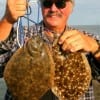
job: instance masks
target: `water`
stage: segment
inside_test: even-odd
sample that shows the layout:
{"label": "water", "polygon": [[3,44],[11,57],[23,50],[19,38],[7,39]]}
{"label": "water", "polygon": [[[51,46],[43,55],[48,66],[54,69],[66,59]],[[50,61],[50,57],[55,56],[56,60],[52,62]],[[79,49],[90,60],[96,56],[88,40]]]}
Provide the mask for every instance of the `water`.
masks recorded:
{"label": "water", "polygon": [[[77,28],[77,29],[84,30],[93,34],[100,36],[100,25],[90,25],[86,26],[88,25],[81,25],[83,26],[76,25],[78,26],[73,26]],[[2,77],[0,80],[0,100],[4,100],[4,96],[6,89],[6,85]],[[96,100],[100,100],[100,85],[97,81],[93,81],[94,87],[95,92]]]}
{"label": "water", "polygon": [[77,28],[78,29],[86,31],[96,35],[99,35],[100,37],[100,25],[74,25],[73,27]]}

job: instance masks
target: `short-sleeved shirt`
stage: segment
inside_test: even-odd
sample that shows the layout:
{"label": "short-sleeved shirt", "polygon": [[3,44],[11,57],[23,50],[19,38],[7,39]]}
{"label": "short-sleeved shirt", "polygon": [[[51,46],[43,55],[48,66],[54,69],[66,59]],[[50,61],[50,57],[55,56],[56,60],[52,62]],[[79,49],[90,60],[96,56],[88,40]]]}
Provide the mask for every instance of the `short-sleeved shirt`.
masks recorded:
{"label": "short-sleeved shirt", "polygon": [[[3,72],[6,65],[10,58],[13,54],[19,47],[18,42],[16,31],[16,28],[12,29],[12,30],[9,37],[4,41],[0,41],[0,77],[3,77]],[[23,29],[23,33],[20,37],[19,42],[21,42],[21,44],[24,44],[26,40],[30,38],[34,35],[32,34],[40,34],[47,42],[48,40],[44,35],[43,33],[45,29],[45,25],[44,27],[43,22],[40,23],[29,27],[24,27]],[[91,84],[88,90],[80,99],[81,100],[94,100],[94,95],[93,88],[92,84]],[[44,96],[42,100],[57,100],[57,97],[53,94],[51,90],[47,92]],[[12,96],[10,92],[9,91],[8,89],[5,96],[5,100],[12,100]],[[85,34],[90,35],[96,39],[98,41],[100,41],[98,37],[99,36],[95,36],[86,32],[82,32]],[[74,28],[69,28],[71,27],[65,29],[71,30]]]}

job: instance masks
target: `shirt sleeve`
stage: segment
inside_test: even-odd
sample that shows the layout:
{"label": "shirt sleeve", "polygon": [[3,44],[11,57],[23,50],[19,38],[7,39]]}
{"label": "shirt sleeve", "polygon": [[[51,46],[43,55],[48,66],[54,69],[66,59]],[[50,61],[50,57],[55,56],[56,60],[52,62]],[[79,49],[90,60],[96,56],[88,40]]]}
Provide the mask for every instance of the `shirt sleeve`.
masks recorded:
{"label": "shirt sleeve", "polygon": [[0,78],[3,77],[3,72],[7,62],[8,62],[9,59],[16,50],[18,48],[16,40],[16,31],[15,33],[14,29],[12,29],[9,37],[4,41],[0,41]]}

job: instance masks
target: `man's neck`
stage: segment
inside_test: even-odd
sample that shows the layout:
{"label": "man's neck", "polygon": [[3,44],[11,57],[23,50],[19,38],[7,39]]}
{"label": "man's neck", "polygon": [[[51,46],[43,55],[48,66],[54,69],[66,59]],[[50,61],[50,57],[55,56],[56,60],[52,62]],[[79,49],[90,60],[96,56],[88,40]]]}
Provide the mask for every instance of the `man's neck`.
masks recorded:
{"label": "man's neck", "polygon": [[49,31],[56,34],[62,34],[66,29],[66,25],[60,27],[56,26],[52,26],[46,25],[44,23],[44,28]]}

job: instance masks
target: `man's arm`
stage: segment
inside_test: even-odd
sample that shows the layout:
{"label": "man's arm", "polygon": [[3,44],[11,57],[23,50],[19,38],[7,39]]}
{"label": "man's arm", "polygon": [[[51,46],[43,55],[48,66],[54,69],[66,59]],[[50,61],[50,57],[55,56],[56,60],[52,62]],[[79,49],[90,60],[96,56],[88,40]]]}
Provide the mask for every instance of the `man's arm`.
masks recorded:
{"label": "man's arm", "polygon": [[100,63],[100,44],[98,42],[99,47],[97,51],[95,51],[94,56]]}
{"label": "man's arm", "polygon": [[13,25],[6,20],[8,19],[4,19],[0,21],[0,41],[2,41],[6,40],[6,39],[9,35]]}

